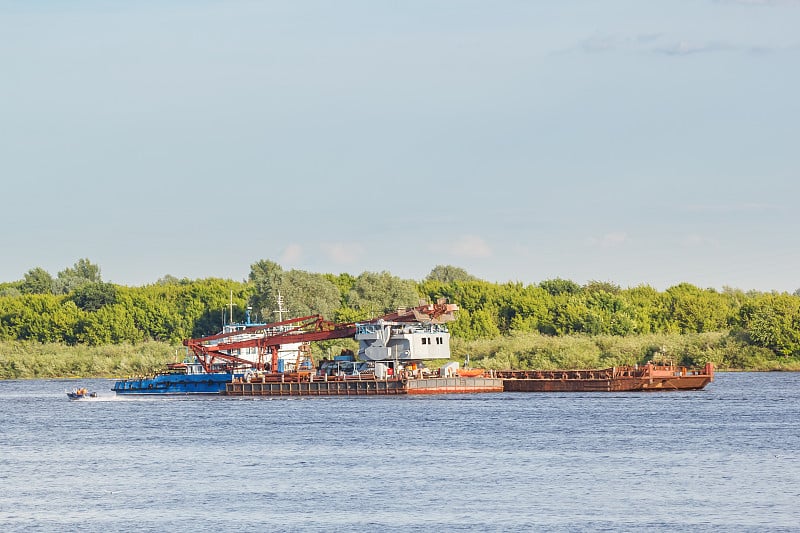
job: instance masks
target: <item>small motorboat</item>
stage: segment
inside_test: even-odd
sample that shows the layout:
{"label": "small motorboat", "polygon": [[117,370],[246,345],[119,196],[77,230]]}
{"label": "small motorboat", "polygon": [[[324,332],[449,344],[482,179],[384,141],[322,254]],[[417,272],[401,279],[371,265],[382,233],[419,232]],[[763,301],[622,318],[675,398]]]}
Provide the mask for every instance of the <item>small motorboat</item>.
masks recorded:
{"label": "small motorboat", "polygon": [[85,388],[77,388],[67,393],[67,395],[70,400],[78,400],[88,398],[97,398],[97,392],[90,392]]}

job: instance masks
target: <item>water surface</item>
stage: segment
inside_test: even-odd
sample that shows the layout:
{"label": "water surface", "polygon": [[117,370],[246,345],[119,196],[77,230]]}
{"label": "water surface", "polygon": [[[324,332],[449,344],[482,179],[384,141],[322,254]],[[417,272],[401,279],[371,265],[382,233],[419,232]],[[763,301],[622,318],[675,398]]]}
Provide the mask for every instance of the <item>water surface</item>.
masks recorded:
{"label": "water surface", "polygon": [[[5,531],[187,531],[212,530],[301,531],[567,531],[596,530],[796,531],[800,522],[800,374],[782,373],[721,374],[704,391],[644,393],[507,393],[424,397],[251,399],[195,398],[115,398],[108,380],[0,381],[0,530]],[[101,392],[97,400],[70,402],[64,392],[80,384]]]}

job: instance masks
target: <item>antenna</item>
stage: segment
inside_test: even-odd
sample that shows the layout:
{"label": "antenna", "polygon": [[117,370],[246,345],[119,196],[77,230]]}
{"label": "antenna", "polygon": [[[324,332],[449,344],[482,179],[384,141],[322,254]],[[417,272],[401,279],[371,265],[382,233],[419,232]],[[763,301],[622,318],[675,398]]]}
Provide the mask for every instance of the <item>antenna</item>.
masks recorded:
{"label": "antenna", "polygon": [[231,324],[234,322],[233,317],[233,306],[232,293],[232,289],[230,292],[230,322]]}
{"label": "antenna", "polygon": [[276,312],[279,316],[279,322],[282,322],[283,320],[282,316],[284,311],[283,306],[283,298],[280,292],[281,291],[278,291],[277,302],[278,306],[278,310]]}

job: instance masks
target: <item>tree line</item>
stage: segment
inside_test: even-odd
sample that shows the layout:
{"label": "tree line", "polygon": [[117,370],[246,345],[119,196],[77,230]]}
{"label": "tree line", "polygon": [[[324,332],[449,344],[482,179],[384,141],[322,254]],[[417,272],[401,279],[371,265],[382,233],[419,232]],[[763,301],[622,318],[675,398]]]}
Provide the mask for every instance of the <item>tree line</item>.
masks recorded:
{"label": "tree line", "polygon": [[800,294],[744,291],[727,287],[720,291],[682,283],[661,291],[646,285],[624,288],[609,282],[592,282],[582,285],[566,279],[549,279],[534,284],[489,282],[476,278],[457,266],[437,265],[423,281],[402,279],[387,272],[365,272],[359,275],[313,273],[300,270],[285,270],[274,261],[262,260],[252,264],[247,280],[164,278],[146,286],[132,287],[103,282],[99,266],[84,258],[54,276],[39,267],[29,270],[21,280],[0,284],[0,341],[29,341],[98,346],[155,340],[176,344],[185,339],[219,332],[233,302],[233,321],[242,321],[249,306],[254,321],[277,322],[278,294],[289,317],[319,314],[337,323],[370,319],[402,307],[417,306],[420,300],[433,301],[444,298],[460,307],[457,320],[449,326],[454,339],[476,341],[523,334],[559,337],[572,335],[626,337],[660,334],[698,334],[720,332],[742,344],[769,350],[777,357],[800,357]]}

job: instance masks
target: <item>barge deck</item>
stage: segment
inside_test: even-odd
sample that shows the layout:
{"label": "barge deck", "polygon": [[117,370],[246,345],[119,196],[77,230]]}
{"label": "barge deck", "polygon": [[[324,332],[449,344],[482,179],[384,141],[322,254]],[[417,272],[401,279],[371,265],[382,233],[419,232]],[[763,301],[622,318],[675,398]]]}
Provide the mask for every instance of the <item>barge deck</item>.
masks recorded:
{"label": "barge deck", "polygon": [[477,377],[432,377],[430,378],[383,379],[368,378],[360,379],[312,380],[285,379],[281,380],[265,380],[250,382],[239,379],[228,383],[223,394],[229,396],[373,396],[470,393],[493,392],[503,392],[504,388],[503,380],[499,378]]}
{"label": "barge deck", "polygon": [[713,364],[707,363],[702,370],[690,369],[670,364],[614,367],[600,370],[500,371],[494,374],[503,379],[504,392],[607,392],[638,391],[700,390],[713,380],[714,374]]}

